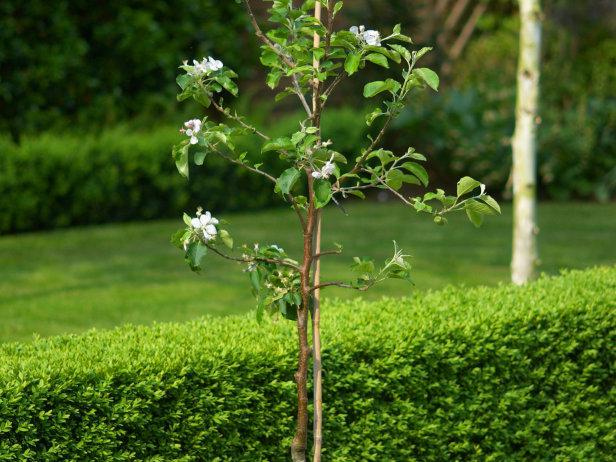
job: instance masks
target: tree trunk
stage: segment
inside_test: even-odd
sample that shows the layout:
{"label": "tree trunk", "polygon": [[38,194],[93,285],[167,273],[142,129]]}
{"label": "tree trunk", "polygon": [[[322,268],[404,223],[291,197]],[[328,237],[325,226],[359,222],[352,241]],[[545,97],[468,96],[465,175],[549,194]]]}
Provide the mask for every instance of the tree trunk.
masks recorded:
{"label": "tree trunk", "polygon": [[313,256],[313,237],[316,213],[314,203],[313,180],[310,171],[307,171],[308,195],[310,199],[307,214],[306,227],[303,238],[304,244],[303,260],[301,270],[301,283],[302,305],[298,311],[297,320],[297,325],[299,349],[298,366],[295,376],[297,388],[298,410],[295,435],[291,445],[292,462],[306,462],[308,418],[308,406],[307,377],[310,348],[308,342],[308,314],[310,310],[311,288],[311,271]]}
{"label": "tree trunk", "polygon": [[538,230],[536,223],[536,128],[538,120],[537,112],[540,70],[541,31],[541,12],[539,0],[519,0],[520,8],[520,44],[517,83],[516,126],[513,138],[513,203],[514,207],[513,226],[512,282],[516,284],[524,284],[533,277],[537,259],[537,250],[536,237]]}

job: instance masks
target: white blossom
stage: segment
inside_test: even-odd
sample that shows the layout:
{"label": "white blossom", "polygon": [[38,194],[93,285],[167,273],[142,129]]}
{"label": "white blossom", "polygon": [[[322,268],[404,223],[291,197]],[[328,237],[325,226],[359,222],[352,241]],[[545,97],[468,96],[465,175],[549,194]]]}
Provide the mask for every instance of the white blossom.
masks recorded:
{"label": "white blossom", "polygon": [[326,179],[334,173],[335,169],[335,164],[333,161],[333,156],[332,156],[329,161],[326,162],[324,166],[320,170],[312,172],[312,177],[316,179],[322,179],[320,178]]}
{"label": "white blossom", "polygon": [[379,32],[375,30],[369,30],[364,32],[363,33],[362,35],[364,40],[368,45],[375,46],[381,46],[381,38]]}
{"label": "white blossom", "polygon": [[193,64],[192,68],[187,71],[188,74],[197,77],[201,77],[208,74],[213,71],[217,71],[223,67],[223,63],[219,60],[214,59],[211,56],[207,58],[203,57],[201,61],[193,60]]}
{"label": "white blossom", "polygon": [[201,127],[202,123],[200,119],[193,119],[184,123],[185,129],[183,130],[186,135],[190,137],[190,144],[198,144],[198,139],[196,135],[201,131]]}
{"label": "white blossom", "polygon": [[380,33],[375,30],[366,30],[364,25],[358,26],[352,26],[349,31],[354,34],[361,40],[367,44],[373,46],[381,46],[381,40]]}
{"label": "white blossom", "polygon": [[208,210],[203,214],[197,211],[197,217],[191,219],[191,225],[195,231],[202,234],[203,238],[206,242],[211,240],[215,238],[218,232],[216,226],[219,222],[218,219],[214,218]]}

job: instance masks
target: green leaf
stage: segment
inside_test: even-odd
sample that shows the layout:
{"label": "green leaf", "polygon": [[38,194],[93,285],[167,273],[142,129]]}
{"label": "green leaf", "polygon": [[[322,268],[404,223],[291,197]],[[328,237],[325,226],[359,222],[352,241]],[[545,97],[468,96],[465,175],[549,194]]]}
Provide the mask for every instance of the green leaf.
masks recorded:
{"label": "green leaf", "polygon": [[227,230],[222,229],[219,231],[219,235],[222,241],[229,249],[233,249],[233,240],[232,238]]}
{"label": "green leaf", "polygon": [[335,15],[341,10],[343,6],[343,2],[341,1],[339,1],[335,3],[333,11],[333,15]]}
{"label": "green leaf", "polygon": [[176,248],[183,249],[184,236],[186,233],[186,229],[181,229],[172,234],[170,241]]}
{"label": "green leaf", "polygon": [[315,203],[316,209],[321,208],[328,204],[331,199],[332,195],[331,185],[329,181],[322,179],[316,179],[314,182],[314,187]]}
{"label": "green leaf", "polygon": [[370,113],[366,115],[366,124],[369,126],[373,123],[375,119],[381,116],[386,114],[379,108],[377,108]]}
{"label": "green leaf", "polygon": [[480,182],[468,176],[465,176],[458,181],[457,186],[457,196],[460,197],[476,188],[482,184]]}
{"label": "green leaf", "polygon": [[483,216],[472,209],[467,207],[466,206],[465,210],[468,217],[471,222],[474,226],[479,227],[480,227],[483,222]]}
{"label": "green leaf", "polygon": [[346,194],[349,194],[357,197],[361,199],[365,199],[365,195],[362,191],[358,190],[350,190],[346,191]]}
{"label": "green leaf", "polygon": [[422,165],[412,162],[406,162],[401,166],[406,169],[418,178],[424,186],[427,186],[429,181],[428,173]]}
{"label": "green leaf", "polygon": [[199,271],[201,268],[201,263],[203,259],[207,253],[207,247],[201,241],[197,241],[189,244],[185,254],[185,258],[189,265],[192,271]]}
{"label": "green leaf", "polygon": [[396,81],[392,79],[388,79],[385,81],[377,81],[371,82],[365,85],[363,92],[364,97],[369,98],[374,96],[384,91],[391,91],[392,93],[396,91],[400,88],[400,84]]}
{"label": "green leaf", "polygon": [[423,47],[418,51],[414,53],[414,57],[415,61],[419,60],[419,59],[432,50],[432,47]]}
{"label": "green leaf", "polygon": [[389,68],[389,65],[387,59],[384,55],[377,53],[369,53],[365,58],[365,59],[383,67],[388,68]]}
{"label": "green leaf", "polygon": [[276,88],[282,76],[282,71],[278,70],[273,70],[268,73],[268,74],[266,78],[266,83],[269,88],[272,89]]}
{"label": "green leaf", "polygon": [[184,213],[183,214],[183,219],[184,223],[188,226],[192,226],[191,223],[191,218],[188,214]]}
{"label": "green leaf", "polygon": [[473,199],[468,199],[464,204],[466,209],[471,209],[475,212],[481,215],[494,215],[498,213],[492,208],[483,202]]}
{"label": "green leaf", "polygon": [[375,272],[375,265],[373,260],[366,257],[361,258],[359,257],[353,257],[353,263],[350,268],[355,272],[361,275],[369,275]]}
{"label": "green leaf", "polygon": [[346,58],[345,60],[344,67],[345,70],[349,76],[356,72],[360,63],[360,55],[356,53],[349,53]]}
{"label": "green leaf", "polygon": [[192,80],[191,76],[190,76],[186,74],[182,74],[182,75],[177,76],[176,81],[179,87],[183,90],[185,90],[188,85],[191,81]]}
{"label": "green leaf", "polygon": [[281,175],[277,180],[276,185],[276,189],[283,194],[289,194],[289,193],[301,175],[301,173],[297,168],[291,167],[284,171]]}
{"label": "green leaf", "polygon": [[282,138],[277,138],[266,143],[262,148],[262,153],[272,151],[293,150],[295,147],[291,139],[287,137],[280,137]]}
{"label": "green leaf", "polygon": [[173,146],[172,152],[172,156],[178,170],[180,174],[186,178],[190,177],[189,176],[188,159],[188,153],[189,145],[187,141],[185,141],[177,145]]}
{"label": "green leaf", "polygon": [[386,182],[389,187],[396,191],[400,189],[402,185],[404,178],[404,174],[399,170],[391,170],[387,175]]}
{"label": "green leaf", "polygon": [[194,162],[195,164],[200,166],[203,165],[207,153],[203,151],[202,151],[194,154]]}
{"label": "green leaf", "polygon": [[420,78],[423,81],[431,88],[435,91],[438,91],[439,83],[439,77],[435,72],[428,68],[418,68],[413,71],[413,74]]}
{"label": "green leaf", "polygon": [[389,44],[389,47],[396,51],[398,53],[406,59],[404,60],[410,61],[411,59],[411,54],[404,46],[397,44]]}
{"label": "green leaf", "polygon": [[237,96],[238,92],[238,88],[236,84],[229,77],[225,75],[222,75],[215,78],[216,81],[221,84],[223,88],[224,88],[233,95]]}
{"label": "green leaf", "polygon": [[195,101],[207,108],[211,105],[211,100],[207,94],[204,91],[201,90],[197,91],[192,95]]}
{"label": "green leaf", "polygon": [[479,199],[481,200],[487,204],[490,208],[496,212],[496,213],[501,214],[501,210],[499,205],[495,199],[488,195],[483,196]]}

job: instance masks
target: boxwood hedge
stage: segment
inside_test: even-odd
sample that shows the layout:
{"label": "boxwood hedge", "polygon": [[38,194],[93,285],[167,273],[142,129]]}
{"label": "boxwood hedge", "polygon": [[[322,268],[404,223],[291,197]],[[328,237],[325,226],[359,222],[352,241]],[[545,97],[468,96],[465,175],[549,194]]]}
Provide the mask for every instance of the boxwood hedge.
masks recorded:
{"label": "boxwood hedge", "polygon": [[0,136],[0,233],[45,229],[74,225],[170,217],[177,217],[181,210],[195,209],[200,203],[217,210],[258,208],[276,203],[273,188],[260,179],[214,156],[208,157],[207,168],[194,169],[188,182],[178,175],[171,157],[171,146],[179,140],[178,127],[162,127],[149,131],[134,131],[122,126],[94,134],[44,134],[24,138],[18,144]]}
{"label": "boxwood hedge", "polygon": [[[408,299],[385,299],[377,303],[329,301],[324,308],[325,461],[434,461],[457,460],[490,461],[608,461],[616,452],[614,365],[616,357],[616,267],[566,273],[557,278],[544,278],[526,287],[452,288],[418,295]],[[163,324],[35,340],[28,344],[11,344],[0,347],[0,460],[29,460],[270,461],[285,460],[293,425],[294,367],[295,343],[292,326],[286,322],[257,324],[253,317],[232,317],[224,319],[205,319],[185,324]]]}

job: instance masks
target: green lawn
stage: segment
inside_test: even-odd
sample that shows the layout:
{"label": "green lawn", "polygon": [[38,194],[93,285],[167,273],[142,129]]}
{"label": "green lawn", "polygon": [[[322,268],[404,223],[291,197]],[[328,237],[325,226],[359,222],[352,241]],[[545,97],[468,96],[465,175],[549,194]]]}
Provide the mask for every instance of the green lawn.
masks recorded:
{"label": "green lawn", "polygon": [[[217,315],[245,312],[254,306],[246,276],[236,264],[208,255],[206,271],[198,275],[191,273],[177,250],[169,244],[169,235],[182,224],[180,220],[101,226],[23,235],[0,237],[0,341],[30,339],[33,333],[44,335],[80,331],[93,327],[106,328],[125,323],[187,320],[206,313]],[[452,216],[447,227],[435,226],[428,218],[394,204],[358,203],[348,207],[348,218],[332,207],[324,215],[324,248],[334,241],[344,245],[345,254],[324,259],[323,279],[339,278],[349,275],[348,265],[353,255],[371,256],[381,260],[390,255],[394,238],[413,258],[416,286],[399,282],[388,282],[361,295],[370,299],[385,295],[409,295],[412,291],[441,287],[448,284],[491,285],[509,279],[511,208],[505,205],[502,217],[489,217],[483,228],[475,229],[462,215]],[[570,204],[543,204],[540,208],[540,248],[543,272],[555,273],[561,268],[575,268],[616,263],[616,205]],[[228,227],[238,242],[278,243],[298,258],[300,248],[294,214],[284,210],[272,210],[263,212],[227,215]],[[337,289],[326,290],[324,296],[356,297],[358,293]]]}

